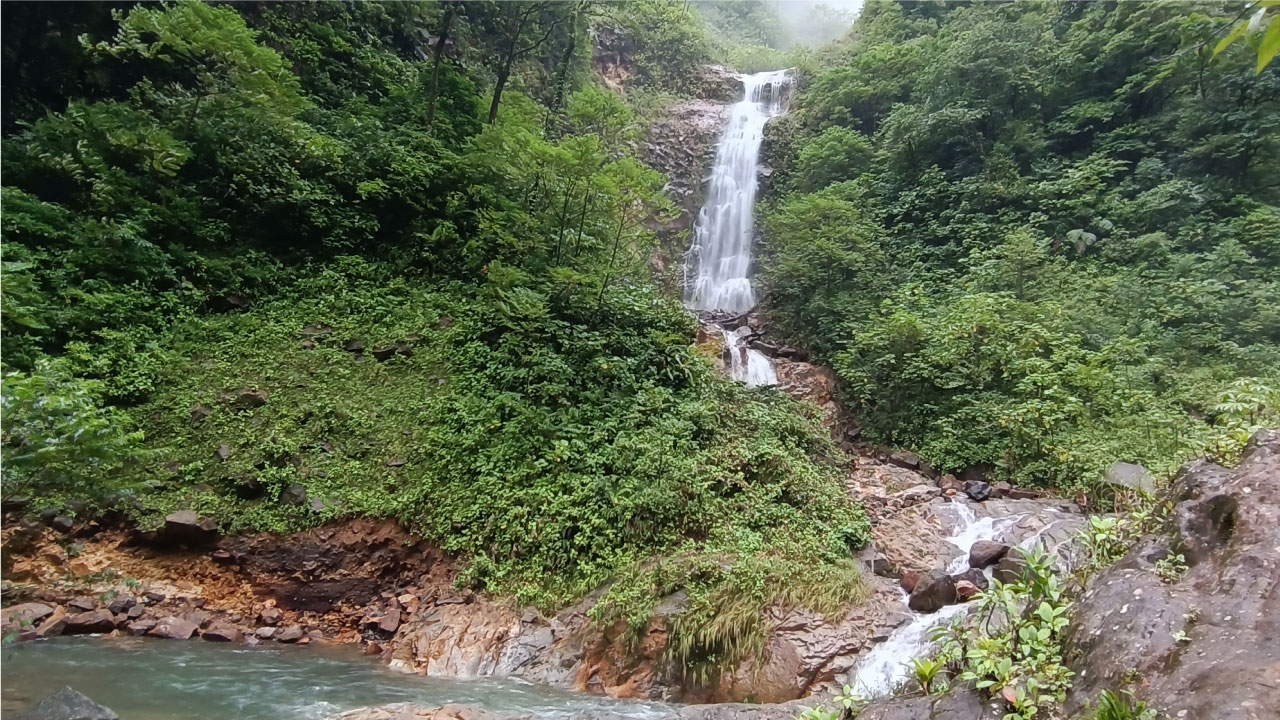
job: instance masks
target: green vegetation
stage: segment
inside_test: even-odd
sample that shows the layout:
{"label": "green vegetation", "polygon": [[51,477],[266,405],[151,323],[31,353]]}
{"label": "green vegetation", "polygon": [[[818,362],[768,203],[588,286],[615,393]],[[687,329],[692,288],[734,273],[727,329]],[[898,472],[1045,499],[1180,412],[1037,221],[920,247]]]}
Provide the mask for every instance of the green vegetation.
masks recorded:
{"label": "green vegetation", "polygon": [[935,629],[930,637],[939,645],[939,655],[929,665],[943,665],[953,679],[972,682],[974,687],[1002,700],[1007,709],[1004,720],[1029,720],[1039,717],[1054,717],[1054,706],[1064,700],[1073,674],[1064,664],[1063,634],[1068,624],[1069,602],[1054,572],[1053,558],[1038,550],[1024,554],[1026,565],[1021,577],[1016,582],[1006,583],[996,580],[976,600],[977,608],[969,618]]}
{"label": "green vegetation", "polygon": [[[774,195],[766,208],[764,272],[773,327],[814,350],[838,372],[869,439],[913,448],[944,472],[984,466],[1015,482],[1066,487],[1088,485],[1114,460],[1139,461],[1159,474],[1204,451],[1230,459],[1259,415],[1275,423],[1280,362],[1279,245],[1280,67],[1258,70],[1254,48],[1242,41],[1214,53],[1240,11],[1209,3],[869,3],[849,40],[812,58],[790,115],[768,128]],[[1252,38],[1276,36],[1276,24],[1263,17]]]}
{"label": "green vegetation", "polygon": [[833,612],[862,594],[850,556],[868,540],[867,520],[846,495],[816,413],[775,391],[749,391],[719,376],[691,346],[696,324],[675,300],[657,294],[645,265],[655,241],[650,226],[671,212],[661,177],[631,156],[638,110],[592,82],[589,27],[614,27],[637,58],[636,97],[676,92],[706,57],[705,32],[678,3],[655,1],[620,6],[589,3],[322,3],[215,6],[189,1],[111,13],[97,4],[6,6],[4,167],[4,494],[27,492],[35,509],[115,505],[152,527],[173,509],[189,508],[217,519],[225,530],[290,531],[349,516],[394,517],[468,561],[462,582],[549,608],[563,605],[614,579],[601,613],[646,623],[658,596],[685,590],[689,608],[672,630],[673,653],[693,673],[761,651],[762,607],[779,602]]}
{"label": "green vegetation", "polygon": [[866,701],[854,693],[852,687],[845,684],[831,699],[835,706],[833,711],[821,706],[805,708],[796,720],[849,720],[856,717],[866,707]]}
{"label": "green vegetation", "polygon": [[1093,720],[1156,720],[1159,716],[1155,709],[1148,707],[1146,703],[1133,700],[1131,693],[1125,692],[1119,693],[1107,690],[1102,692],[1099,698],[1098,707]]}

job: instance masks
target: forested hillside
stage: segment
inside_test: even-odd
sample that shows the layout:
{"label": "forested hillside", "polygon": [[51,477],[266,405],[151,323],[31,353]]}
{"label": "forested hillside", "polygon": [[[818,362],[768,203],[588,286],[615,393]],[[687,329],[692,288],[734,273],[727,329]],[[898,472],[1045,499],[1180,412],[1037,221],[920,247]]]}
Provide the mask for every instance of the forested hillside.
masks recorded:
{"label": "forested hillside", "polygon": [[[154,528],[169,511],[191,508],[225,530],[291,530],[349,516],[390,516],[469,561],[468,583],[551,607],[574,599],[620,571],[635,570],[606,610],[642,624],[655,599],[647,588],[689,586],[696,610],[685,615],[690,633],[728,603],[753,614],[782,593],[819,593],[810,605],[826,608],[859,592],[846,558],[866,541],[866,519],[846,497],[813,413],[777,393],[748,391],[717,374],[691,347],[695,323],[674,298],[659,296],[644,266],[654,239],[648,227],[668,210],[662,177],[633,158],[631,142],[641,127],[631,104],[597,85],[591,67],[593,27],[625,35],[636,50],[636,80],[628,99],[673,97],[712,51],[696,13],[683,3],[336,3],[212,5],[188,2],[167,5],[5,4],[4,223],[4,495],[57,513],[115,510]],[[689,660],[732,659],[717,637],[685,641]]]}
{"label": "forested hillside", "polygon": [[870,440],[914,448],[943,471],[988,468],[1013,481],[1070,486],[1090,485],[1113,460],[1137,461],[1162,471],[1200,453],[1231,455],[1250,430],[1277,420],[1280,350],[1280,66],[1258,71],[1256,49],[1241,41],[1214,55],[1239,13],[1211,3],[870,3],[864,9],[851,36],[808,63],[792,115],[770,127],[773,200],[767,212],[764,268],[775,327],[817,351],[836,368]]}

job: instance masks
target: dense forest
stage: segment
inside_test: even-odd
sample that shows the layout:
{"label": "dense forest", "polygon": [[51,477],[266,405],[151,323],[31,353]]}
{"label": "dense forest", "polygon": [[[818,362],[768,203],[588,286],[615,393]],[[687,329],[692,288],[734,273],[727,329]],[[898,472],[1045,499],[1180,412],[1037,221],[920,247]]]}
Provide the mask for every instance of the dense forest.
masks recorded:
{"label": "dense forest", "polygon": [[[915,450],[936,467],[1072,492],[1091,487],[1114,460],[1138,461],[1161,473],[1200,453],[1228,456],[1280,410],[1280,67],[1256,68],[1257,49],[1241,41],[1214,52],[1237,16],[1213,3],[868,3],[847,34],[848,15],[828,7],[786,23],[765,3],[463,1],[424,3],[4,3],[3,208],[3,495],[28,499],[33,513],[116,513],[151,529],[178,508],[214,518],[224,531],[288,531],[351,516],[391,517],[467,559],[466,584],[544,607],[560,607],[616,578],[596,617],[644,625],[657,599],[684,587],[692,608],[674,620],[672,647],[693,671],[760,651],[760,608],[781,602],[830,612],[864,593],[850,557],[870,540],[868,519],[843,488],[844,461],[813,408],[770,388],[747,389],[718,374],[694,346],[697,321],[650,276],[656,228],[674,212],[661,175],[637,156],[647,125],[694,89],[695,70],[717,60],[744,71],[794,66],[798,89],[789,114],[770,124],[759,267],[770,326],[833,367],[866,441]],[[624,37],[634,72],[623,94],[599,81],[592,52],[605,37]]]}
{"label": "dense forest", "polygon": [[[669,211],[660,176],[634,159],[638,110],[667,103],[713,51],[695,8],[663,0],[637,3],[352,3],[206,5],[6,4],[4,30],[4,495],[30,497],[36,509],[123,512],[154,528],[168,512],[188,507],[232,530],[291,530],[346,516],[390,516],[469,559],[468,583],[549,607],[573,600],[624,568],[637,568],[604,611],[642,619],[652,603],[651,584],[689,585],[703,612],[686,615],[691,629],[731,602],[753,610],[787,593],[819,595],[809,603],[826,608],[859,592],[847,557],[867,540],[866,519],[846,496],[813,412],[774,392],[746,390],[717,374],[693,348],[694,319],[649,279],[650,221]],[[637,78],[628,102],[591,81],[592,28],[624,33],[635,46]],[[657,567],[647,561],[661,552],[673,560]]]}
{"label": "dense forest", "polygon": [[768,306],[777,327],[816,350],[835,367],[870,438],[913,448],[945,471],[983,466],[1017,482],[1089,487],[1113,460],[1137,461],[1165,472],[1199,454],[1230,455],[1251,429],[1277,421],[1280,400],[1280,69],[1258,70],[1255,50],[1239,42],[1214,55],[1234,17],[1211,4],[1168,3],[869,3],[851,35],[808,63],[793,114],[771,126],[775,197],[767,212],[764,270],[771,290]]}

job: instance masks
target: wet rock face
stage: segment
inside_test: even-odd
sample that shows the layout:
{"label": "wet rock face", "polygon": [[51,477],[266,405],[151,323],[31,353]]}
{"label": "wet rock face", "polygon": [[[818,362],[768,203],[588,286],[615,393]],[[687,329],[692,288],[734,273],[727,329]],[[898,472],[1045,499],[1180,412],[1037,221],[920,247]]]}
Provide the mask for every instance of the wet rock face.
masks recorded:
{"label": "wet rock face", "polygon": [[[694,99],[681,102],[665,112],[662,118],[651,127],[639,150],[645,163],[668,176],[667,193],[681,210],[680,217],[664,228],[672,232],[688,229],[702,204],[706,176],[714,160],[716,144],[729,119],[729,104],[737,100],[733,99],[721,101],[714,99]],[[741,94],[741,83],[735,78],[737,93]]]}
{"label": "wet rock face", "polygon": [[[1115,566],[1093,577],[1076,607],[1068,641],[1077,674],[1066,710],[1076,712],[1095,701],[1101,690],[1128,688],[1171,718],[1191,720],[1260,720],[1273,717],[1280,706],[1280,505],[1280,430],[1265,430],[1253,437],[1239,466],[1233,472],[1201,460],[1185,467],[1173,482],[1168,498],[1175,503],[1168,534],[1143,541]],[[1163,581],[1155,571],[1155,563],[1169,554],[1184,554],[1190,568],[1172,583]]]}
{"label": "wet rock face", "polygon": [[879,700],[869,705],[857,716],[859,720],[980,720],[1001,718],[1003,713],[986,706],[977,692],[966,687],[954,688],[939,698],[906,696]]}

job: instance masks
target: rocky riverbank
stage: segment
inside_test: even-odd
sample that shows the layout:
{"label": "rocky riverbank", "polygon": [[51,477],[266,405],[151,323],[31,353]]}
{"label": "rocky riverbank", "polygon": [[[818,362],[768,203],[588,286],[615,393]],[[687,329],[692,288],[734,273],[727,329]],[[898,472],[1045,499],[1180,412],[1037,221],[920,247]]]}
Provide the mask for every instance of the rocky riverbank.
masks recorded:
{"label": "rocky riverbank", "polygon": [[[221,642],[362,642],[368,651],[405,670],[452,677],[512,676],[609,695],[708,702],[747,698],[772,704],[750,706],[712,705],[681,709],[678,718],[792,717],[798,705],[786,702],[846,680],[866,652],[911,618],[899,585],[918,584],[942,571],[959,575],[957,550],[944,539],[955,534],[961,512],[973,513],[968,522],[1000,523],[997,540],[972,546],[963,558],[964,572],[994,564],[998,573],[1012,546],[1042,539],[1055,544],[1067,540],[1083,520],[1074,505],[1049,499],[992,499],[978,503],[894,464],[867,459],[862,472],[879,469],[881,485],[911,484],[887,497],[877,524],[875,549],[863,559],[875,567],[873,600],[835,620],[792,608],[770,612],[771,637],[765,665],[739,668],[708,688],[682,687],[666,670],[661,619],[636,650],[622,642],[617,629],[592,627],[585,614],[592,600],[549,617],[454,587],[455,565],[447,555],[408,536],[390,522],[352,521],[282,538],[264,535],[221,538],[201,547],[147,543],[121,529],[84,536],[85,526],[73,526],[69,533],[9,516],[4,531],[6,633],[21,640],[71,633],[143,634]],[[1200,461],[1183,468],[1168,493],[1174,508],[1168,532],[1145,539],[1120,564],[1092,578],[1073,614],[1070,649],[1077,678],[1068,706],[1081,711],[1104,689],[1131,689],[1156,706],[1187,711],[1181,717],[1262,719],[1280,700],[1275,690],[1280,671],[1270,610],[1280,599],[1280,432],[1266,431],[1254,438],[1239,468],[1230,470]],[[957,718],[983,703],[978,696],[954,695],[948,700],[894,698],[871,705],[869,718]],[[472,717],[398,707],[351,717]],[[1162,575],[1157,563],[1176,551],[1190,568],[1172,581]],[[1219,696],[1230,699],[1231,713],[1222,713]],[[957,601],[962,582],[951,578]]]}

